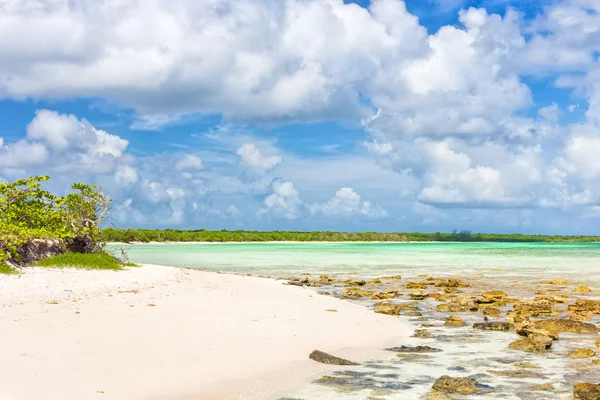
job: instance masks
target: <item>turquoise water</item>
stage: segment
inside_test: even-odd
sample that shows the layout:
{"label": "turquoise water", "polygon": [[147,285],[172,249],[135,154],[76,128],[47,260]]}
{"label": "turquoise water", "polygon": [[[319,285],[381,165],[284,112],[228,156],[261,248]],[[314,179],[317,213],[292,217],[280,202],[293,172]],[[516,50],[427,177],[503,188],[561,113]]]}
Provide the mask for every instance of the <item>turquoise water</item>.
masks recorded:
{"label": "turquoise water", "polygon": [[600,243],[378,243],[265,243],[221,244],[178,243],[174,244],[155,244],[111,245],[110,249],[126,248],[130,259],[135,262],[241,273],[263,274],[274,276],[286,276],[297,273],[332,274],[359,273],[362,277],[404,272],[447,274],[492,272],[497,275],[527,275],[543,273],[553,273],[584,275],[600,271]]}

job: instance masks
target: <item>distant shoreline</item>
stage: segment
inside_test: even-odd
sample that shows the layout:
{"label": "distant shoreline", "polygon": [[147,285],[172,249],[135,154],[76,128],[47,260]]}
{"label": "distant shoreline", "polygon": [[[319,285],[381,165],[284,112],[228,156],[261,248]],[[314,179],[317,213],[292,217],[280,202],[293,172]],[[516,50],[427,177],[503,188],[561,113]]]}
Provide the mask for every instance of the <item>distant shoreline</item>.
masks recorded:
{"label": "distant shoreline", "polygon": [[485,241],[471,241],[467,242],[455,241],[226,241],[218,242],[214,241],[210,242],[206,241],[150,241],[148,242],[136,241],[130,242],[107,242],[106,245],[163,244],[204,244],[208,245],[231,244],[304,244],[312,243],[327,244],[416,244],[440,244],[444,243],[449,244],[484,243],[505,243],[525,244],[529,243],[544,244],[564,244],[568,243],[579,244],[589,244],[600,243],[600,241],[580,242],[574,241],[570,242],[566,241]]}

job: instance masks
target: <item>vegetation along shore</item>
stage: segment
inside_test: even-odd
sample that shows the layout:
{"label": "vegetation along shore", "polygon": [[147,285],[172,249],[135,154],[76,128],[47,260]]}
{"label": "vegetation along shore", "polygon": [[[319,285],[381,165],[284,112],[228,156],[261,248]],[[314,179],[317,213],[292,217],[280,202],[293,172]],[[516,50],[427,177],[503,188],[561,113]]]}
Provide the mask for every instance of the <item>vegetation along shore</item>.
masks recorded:
{"label": "vegetation along shore", "polygon": [[525,242],[572,243],[600,242],[600,236],[537,235],[473,233],[469,231],[454,231],[450,233],[429,233],[413,232],[409,233],[393,232],[388,233],[376,232],[334,232],[316,231],[312,232],[290,231],[246,231],[238,230],[234,231],[222,230],[217,231],[205,230],[178,230],[168,229],[164,230],[150,229],[125,229],[105,228],[102,232],[102,239],[107,242],[123,242],[127,243],[138,242],[426,242],[430,241],[447,242]]}

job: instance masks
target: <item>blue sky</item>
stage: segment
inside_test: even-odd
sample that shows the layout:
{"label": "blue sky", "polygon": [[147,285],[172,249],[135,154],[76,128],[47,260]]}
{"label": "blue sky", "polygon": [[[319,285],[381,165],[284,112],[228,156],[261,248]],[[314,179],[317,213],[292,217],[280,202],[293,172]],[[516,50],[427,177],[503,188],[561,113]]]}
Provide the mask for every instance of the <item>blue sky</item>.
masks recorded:
{"label": "blue sky", "polygon": [[235,0],[207,1],[177,0],[102,2],[85,0],[75,3],[45,0],[36,3],[14,0],[0,6],[0,182],[37,174],[50,174],[50,189],[65,193],[74,180],[101,184],[114,201],[111,223],[119,227],[381,231],[453,231],[597,234],[600,209],[600,84],[600,4],[594,0],[521,1],[499,0],[354,0]]}

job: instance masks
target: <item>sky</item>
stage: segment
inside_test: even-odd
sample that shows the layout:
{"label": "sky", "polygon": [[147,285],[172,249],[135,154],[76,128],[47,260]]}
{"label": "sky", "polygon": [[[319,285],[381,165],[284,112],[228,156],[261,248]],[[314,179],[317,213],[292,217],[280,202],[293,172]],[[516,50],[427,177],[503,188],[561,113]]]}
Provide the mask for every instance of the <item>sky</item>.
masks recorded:
{"label": "sky", "polygon": [[49,189],[65,194],[75,181],[101,185],[114,202],[109,223],[117,227],[198,229],[391,231],[449,231],[456,229],[477,232],[561,234],[600,234],[600,4],[595,0],[105,0],[7,0],[0,2],[0,183],[35,175],[50,175]]}

